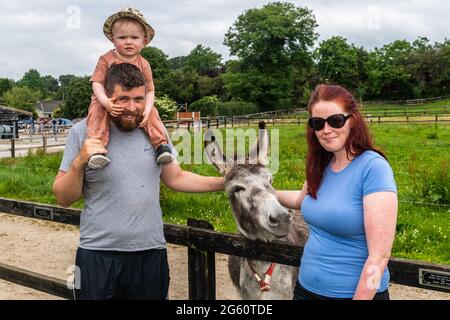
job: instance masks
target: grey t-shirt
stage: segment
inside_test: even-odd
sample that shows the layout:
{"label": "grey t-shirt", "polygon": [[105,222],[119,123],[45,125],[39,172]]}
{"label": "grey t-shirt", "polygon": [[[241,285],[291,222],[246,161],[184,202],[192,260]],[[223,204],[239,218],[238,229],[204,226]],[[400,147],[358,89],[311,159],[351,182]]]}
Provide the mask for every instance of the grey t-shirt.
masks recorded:
{"label": "grey t-shirt", "polygon": [[[110,129],[110,136],[107,155],[111,162],[103,168],[94,170],[85,168],[82,194],[85,200],[85,207],[81,214],[80,229],[80,248],[95,250],[138,251],[156,248],[165,248],[166,241],[163,232],[162,213],[159,200],[161,167],[156,163],[154,150],[145,132],[139,128],[129,132],[122,132],[111,122]],[[86,119],[73,126],[69,133],[60,169],[67,172],[72,162],[78,153],[86,137]]]}

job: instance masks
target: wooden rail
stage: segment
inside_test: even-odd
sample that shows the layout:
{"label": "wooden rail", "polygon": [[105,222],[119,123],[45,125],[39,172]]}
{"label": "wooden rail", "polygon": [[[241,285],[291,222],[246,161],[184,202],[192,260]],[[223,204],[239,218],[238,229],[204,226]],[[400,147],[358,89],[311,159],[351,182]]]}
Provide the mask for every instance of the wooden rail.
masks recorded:
{"label": "wooden rail", "polygon": [[51,277],[23,269],[1,263],[0,264],[0,278],[7,281],[11,282],[56,296],[68,299],[73,299],[72,291],[67,288],[67,283],[59,279]]}
{"label": "wooden rail", "polygon": [[[190,273],[189,285],[190,299],[215,299],[215,271],[213,261],[214,253],[219,253],[275,262],[294,266],[298,266],[304,248],[278,241],[270,243],[250,240],[238,234],[222,233],[203,228],[207,222],[200,222],[190,221],[188,226],[182,225],[164,224],[164,233],[168,243],[185,246],[190,250],[189,257]],[[450,266],[414,260],[395,258],[391,258],[388,265],[392,283],[446,292],[450,292]],[[55,206],[5,198],[0,198],[0,212],[63,223],[75,225],[79,224],[81,210],[67,209]],[[0,265],[0,278],[65,298],[71,298],[70,290],[61,288],[66,284],[60,280],[5,265]]]}

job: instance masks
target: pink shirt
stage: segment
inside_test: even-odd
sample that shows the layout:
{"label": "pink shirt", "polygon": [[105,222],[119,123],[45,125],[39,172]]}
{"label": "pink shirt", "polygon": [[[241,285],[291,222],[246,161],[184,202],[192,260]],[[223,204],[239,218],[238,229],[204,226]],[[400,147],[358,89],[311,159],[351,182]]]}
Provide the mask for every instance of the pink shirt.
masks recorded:
{"label": "pink shirt", "polygon": [[[107,71],[112,64],[116,64],[125,63],[116,53],[115,49],[112,49],[105,54],[100,57],[97,64],[95,69],[90,79],[91,82],[99,82],[104,86]],[[147,91],[154,91],[154,85],[153,81],[152,72],[149,62],[140,55],[138,55],[134,61],[130,63],[138,67],[143,74],[146,82]]]}

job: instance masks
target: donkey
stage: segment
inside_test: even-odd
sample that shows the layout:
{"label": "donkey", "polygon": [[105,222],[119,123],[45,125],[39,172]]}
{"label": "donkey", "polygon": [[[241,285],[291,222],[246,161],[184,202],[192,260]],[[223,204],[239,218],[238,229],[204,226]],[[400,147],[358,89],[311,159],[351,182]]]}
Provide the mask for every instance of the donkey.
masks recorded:
{"label": "donkey", "polygon": [[[267,167],[269,138],[265,123],[262,120],[259,124],[259,136],[253,145],[248,156],[239,158],[235,155],[234,161],[227,161],[219,145],[215,139],[214,133],[210,130],[205,134],[205,151],[209,159],[225,178],[225,190],[229,197],[234,217],[240,233],[249,239],[270,242],[276,240],[284,241],[303,246],[307,238],[308,231],[299,211],[292,212],[281,206],[276,197],[275,191],[272,186],[272,175]],[[230,276],[233,283],[242,299],[261,300],[292,299],[294,289],[298,274],[298,267],[276,264],[267,261],[253,260],[241,257],[229,256],[228,265]]]}

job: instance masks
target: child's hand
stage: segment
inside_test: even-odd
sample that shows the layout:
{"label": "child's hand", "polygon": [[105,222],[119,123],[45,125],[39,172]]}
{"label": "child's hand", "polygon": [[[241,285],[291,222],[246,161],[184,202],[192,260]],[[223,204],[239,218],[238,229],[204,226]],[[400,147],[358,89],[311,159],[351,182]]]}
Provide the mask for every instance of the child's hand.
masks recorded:
{"label": "child's hand", "polygon": [[150,115],[151,111],[153,107],[154,106],[149,106],[151,107],[146,108],[143,113],[143,115],[142,113],[143,119],[139,125],[141,127],[145,127],[147,125]]}
{"label": "child's hand", "polygon": [[118,117],[123,113],[124,107],[114,103],[116,102],[118,97],[114,97],[116,98],[112,98],[108,99],[108,101],[105,107],[110,114],[114,117]]}

